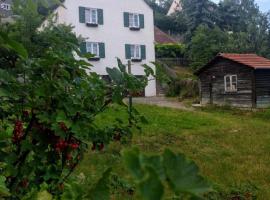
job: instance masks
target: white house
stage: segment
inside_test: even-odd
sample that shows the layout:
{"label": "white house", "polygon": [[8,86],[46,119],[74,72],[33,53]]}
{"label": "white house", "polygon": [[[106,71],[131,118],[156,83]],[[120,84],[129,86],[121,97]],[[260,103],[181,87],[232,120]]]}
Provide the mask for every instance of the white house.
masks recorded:
{"label": "white house", "polygon": [[[72,24],[75,27],[74,30],[77,35],[87,39],[81,46],[81,50],[84,52],[89,52],[97,56],[89,61],[94,66],[91,70],[101,75],[106,76],[106,67],[113,67],[117,66],[117,62],[116,57],[120,58],[125,64],[131,59],[132,66],[131,68],[132,74],[139,76],[144,75],[144,71],[143,64],[149,64],[155,71],[155,67],[150,63],[155,61],[154,34],[154,25],[153,10],[148,6],[144,0],[66,0],[64,3],[64,7],[58,7],[55,12],[58,14],[58,23]],[[145,96],[156,96],[156,81],[151,77],[148,85],[145,89]]]}
{"label": "white house", "polygon": [[11,18],[12,16],[12,0],[0,0],[0,22],[9,22],[13,19]]}
{"label": "white house", "polygon": [[180,0],[173,0],[172,4],[167,14],[169,16],[173,14],[178,11],[181,11],[182,9],[182,1]]}

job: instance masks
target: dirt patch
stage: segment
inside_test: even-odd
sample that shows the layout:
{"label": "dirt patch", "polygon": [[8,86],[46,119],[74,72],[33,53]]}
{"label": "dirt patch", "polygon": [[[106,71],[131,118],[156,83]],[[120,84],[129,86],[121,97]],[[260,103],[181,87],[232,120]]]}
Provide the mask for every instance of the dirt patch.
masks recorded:
{"label": "dirt patch", "polygon": [[163,97],[143,97],[141,98],[133,98],[133,102],[139,104],[155,105],[161,107],[165,107],[184,110],[190,111],[193,111],[194,109],[195,108],[185,106],[185,105],[175,99]]}

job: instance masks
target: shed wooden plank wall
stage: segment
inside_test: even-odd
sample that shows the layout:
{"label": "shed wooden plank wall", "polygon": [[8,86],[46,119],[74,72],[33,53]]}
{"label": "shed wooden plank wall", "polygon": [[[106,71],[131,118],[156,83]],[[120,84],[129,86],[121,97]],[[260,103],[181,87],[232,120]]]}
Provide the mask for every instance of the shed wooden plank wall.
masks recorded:
{"label": "shed wooden plank wall", "polygon": [[270,107],[270,70],[265,70],[261,69],[263,70],[256,70],[255,74],[256,80],[256,91],[257,107],[259,108],[263,108]]}
{"label": "shed wooden plank wall", "polygon": [[[210,86],[212,81],[212,96],[213,104],[222,105],[229,105],[241,107],[252,107],[252,85],[253,69],[229,60],[222,58],[220,58],[208,68],[200,74],[201,94],[201,103],[204,104],[210,103]],[[227,75],[235,75],[235,73],[238,77],[238,91],[235,93],[226,93],[224,83],[224,76]],[[214,76],[216,78],[210,78]]]}

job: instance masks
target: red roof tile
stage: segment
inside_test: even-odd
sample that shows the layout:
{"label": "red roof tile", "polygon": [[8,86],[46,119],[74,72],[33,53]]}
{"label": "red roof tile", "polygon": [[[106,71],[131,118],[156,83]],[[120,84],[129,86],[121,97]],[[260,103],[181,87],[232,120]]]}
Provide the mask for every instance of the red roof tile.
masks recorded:
{"label": "red roof tile", "polygon": [[170,36],[164,32],[159,29],[160,28],[155,27],[155,42],[161,44],[174,44],[178,42],[175,40]]}
{"label": "red roof tile", "polygon": [[270,60],[263,57],[261,57],[255,54],[237,54],[225,53],[222,53],[218,54],[218,57],[222,57],[239,63],[240,63],[256,69],[259,68],[266,69],[270,69]]}

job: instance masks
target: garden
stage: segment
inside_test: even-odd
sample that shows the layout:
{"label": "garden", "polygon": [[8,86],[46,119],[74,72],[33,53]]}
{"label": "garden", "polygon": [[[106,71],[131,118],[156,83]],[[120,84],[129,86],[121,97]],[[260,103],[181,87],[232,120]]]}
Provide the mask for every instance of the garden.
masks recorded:
{"label": "garden", "polygon": [[[118,152],[123,162],[122,167],[127,170],[128,177],[118,174],[113,165],[105,164],[101,176],[89,183],[83,183],[84,176],[87,178],[99,173],[94,168],[90,174],[81,174],[81,179],[77,180],[75,175],[81,164],[87,157],[86,153],[90,150],[101,157],[108,147],[116,143],[125,144],[132,144],[132,139],[134,135],[142,132],[141,124],[147,123],[147,119],[130,104],[126,105],[122,99],[146,87],[148,76],[153,75],[153,70],[145,64],[145,76],[140,78],[128,73],[127,67],[118,59],[118,66],[107,67],[107,72],[111,80],[110,82],[103,81],[100,76],[90,71],[91,65],[86,61],[94,55],[80,52],[80,45],[84,40],[73,33],[72,26],[55,24],[52,18],[48,20],[48,25],[40,30],[41,21],[45,19],[39,14],[39,3],[31,1],[21,1],[19,5],[14,7],[14,12],[21,14],[13,23],[1,24],[0,35],[0,148],[0,199],[96,199],[101,200],[112,199],[115,194],[120,196],[121,192],[113,189],[113,181],[124,180],[133,186],[128,191],[131,196],[136,196],[140,199],[162,199],[167,191],[176,198],[202,198],[204,194],[213,190],[209,182],[200,175],[197,165],[183,155],[167,149],[154,155],[148,155],[136,148],[131,148]],[[113,114],[109,124],[96,122],[108,110],[116,105],[126,114],[123,119]],[[93,161],[94,166],[98,167],[103,161]],[[86,168],[91,169],[91,164]]]}
{"label": "garden", "polygon": [[127,67],[118,59],[118,66],[111,66],[106,69],[111,81],[107,82],[95,73],[88,70],[92,67],[86,60],[94,56],[80,52],[80,45],[84,38],[76,37],[69,25],[55,25],[53,18],[49,19],[47,26],[41,30],[39,29],[44,17],[38,12],[39,4],[34,1],[21,1],[22,5],[15,7],[15,11],[21,14],[14,23],[0,25],[0,199],[7,200],[89,200],[132,199],[155,200],[164,199],[169,200],[206,199],[210,200],[229,199],[249,200],[270,198],[269,187],[270,172],[269,167],[269,111],[254,112],[212,107],[188,111],[145,105],[126,103],[126,98],[146,87],[148,77],[154,74],[153,70],[145,64],[145,76],[139,79],[128,72]]}

